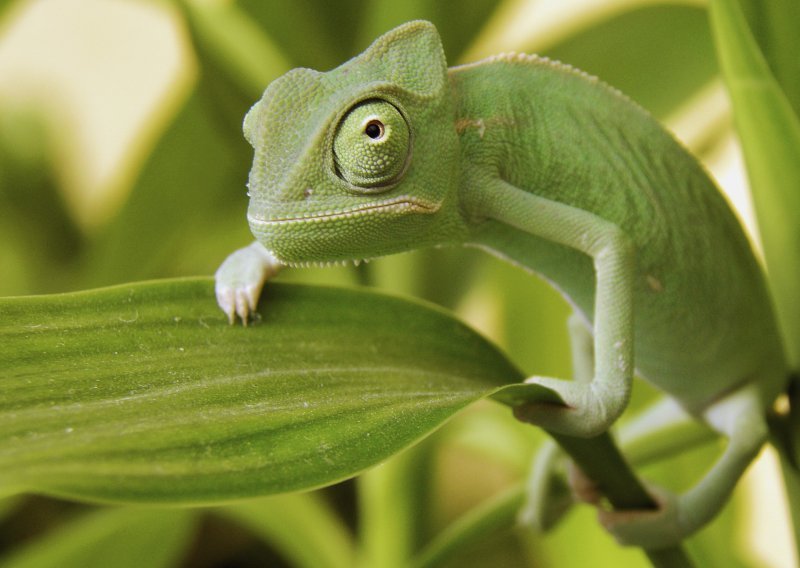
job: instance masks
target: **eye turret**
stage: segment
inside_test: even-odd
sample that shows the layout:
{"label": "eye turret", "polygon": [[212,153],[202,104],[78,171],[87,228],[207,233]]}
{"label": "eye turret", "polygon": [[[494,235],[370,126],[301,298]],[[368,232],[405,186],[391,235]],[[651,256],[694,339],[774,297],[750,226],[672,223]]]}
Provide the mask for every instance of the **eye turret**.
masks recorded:
{"label": "eye turret", "polygon": [[356,105],[346,113],[337,127],[333,144],[334,159],[338,174],[353,186],[372,189],[391,184],[404,172],[410,153],[410,131],[406,120],[394,105],[382,100],[367,100]]}

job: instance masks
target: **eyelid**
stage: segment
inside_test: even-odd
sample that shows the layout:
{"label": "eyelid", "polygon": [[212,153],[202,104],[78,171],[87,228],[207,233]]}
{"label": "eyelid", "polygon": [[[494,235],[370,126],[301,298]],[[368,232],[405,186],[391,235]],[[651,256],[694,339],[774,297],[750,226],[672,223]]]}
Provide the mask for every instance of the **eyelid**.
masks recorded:
{"label": "eyelid", "polygon": [[[377,97],[372,92],[372,96],[356,99],[353,103],[337,113],[331,123],[333,126],[329,132],[330,164],[330,175],[340,181],[344,181],[347,185],[347,189],[355,194],[382,193],[396,186],[402,179],[412,160],[413,150],[414,131],[411,123],[401,103],[391,94],[387,93]],[[404,127],[403,131],[407,132],[406,153],[402,165],[393,177],[372,181],[351,179],[350,174],[336,156],[336,140],[342,126],[347,117],[359,107],[371,103],[380,103],[392,108],[399,116]],[[367,112],[361,123],[362,134],[368,122],[373,119],[378,119],[387,134],[393,132],[393,113],[388,122],[383,120],[380,112]],[[377,139],[361,142],[368,144],[381,144],[385,141],[394,140],[394,134]]]}

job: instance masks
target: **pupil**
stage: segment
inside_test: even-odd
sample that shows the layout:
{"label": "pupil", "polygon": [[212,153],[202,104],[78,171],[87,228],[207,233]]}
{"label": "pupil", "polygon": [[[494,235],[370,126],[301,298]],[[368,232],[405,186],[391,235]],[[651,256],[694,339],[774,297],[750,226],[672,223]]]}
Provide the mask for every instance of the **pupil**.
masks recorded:
{"label": "pupil", "polygon": [[366,125],[365,129],[365,133],[369,138],[374,139],[381,137],[383,133],[383,129],[381,124],[376,121],[372,121]]}

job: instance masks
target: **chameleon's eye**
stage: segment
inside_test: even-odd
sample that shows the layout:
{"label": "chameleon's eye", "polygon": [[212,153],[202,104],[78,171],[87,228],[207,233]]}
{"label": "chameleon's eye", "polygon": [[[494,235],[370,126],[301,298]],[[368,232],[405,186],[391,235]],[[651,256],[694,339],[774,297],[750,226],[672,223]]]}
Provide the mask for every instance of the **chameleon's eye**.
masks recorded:
{"label": "chameleon's eye", "polygon": [[410,131],[405,119],[395,106],[383,100],[367,100],[355,106],[347,112],[337,127],[333,144],[334,158],[338,174],[345,180],[354,186],[366,188],[374,188],[391,184],[403,173],[410,153]]}

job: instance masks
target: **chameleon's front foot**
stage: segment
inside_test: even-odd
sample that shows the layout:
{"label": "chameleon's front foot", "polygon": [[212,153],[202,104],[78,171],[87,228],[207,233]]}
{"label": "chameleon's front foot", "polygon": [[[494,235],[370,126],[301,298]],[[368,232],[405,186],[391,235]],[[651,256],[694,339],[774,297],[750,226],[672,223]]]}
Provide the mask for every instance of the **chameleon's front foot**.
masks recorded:
{"label": "chameleon's front foot", "polygon": [[253,242],[251,245],[235,251],[226,258],[215,273],[215,291],[218,304],[228,317],[230,323],[234,324],[237,314],[244,324],[247,325],[250,315],[255,311],[263,285],[267,279],[277,274],[282,265],[273,255],[257,242]]}
{"label": "chameleon's front foot", "polygon": [[526,379],[525,383],[538,385],[556,393],[564,404],[531,403],[518,405],[514,410],[514,415],[519,420],[539,426],[549,431],[580,438],[593,438],[607,431],[623,411],[627,403],[629,390],[617,389],[610,381],[596,380],[587,382],[569,381],[547,377],[534,376]]}

